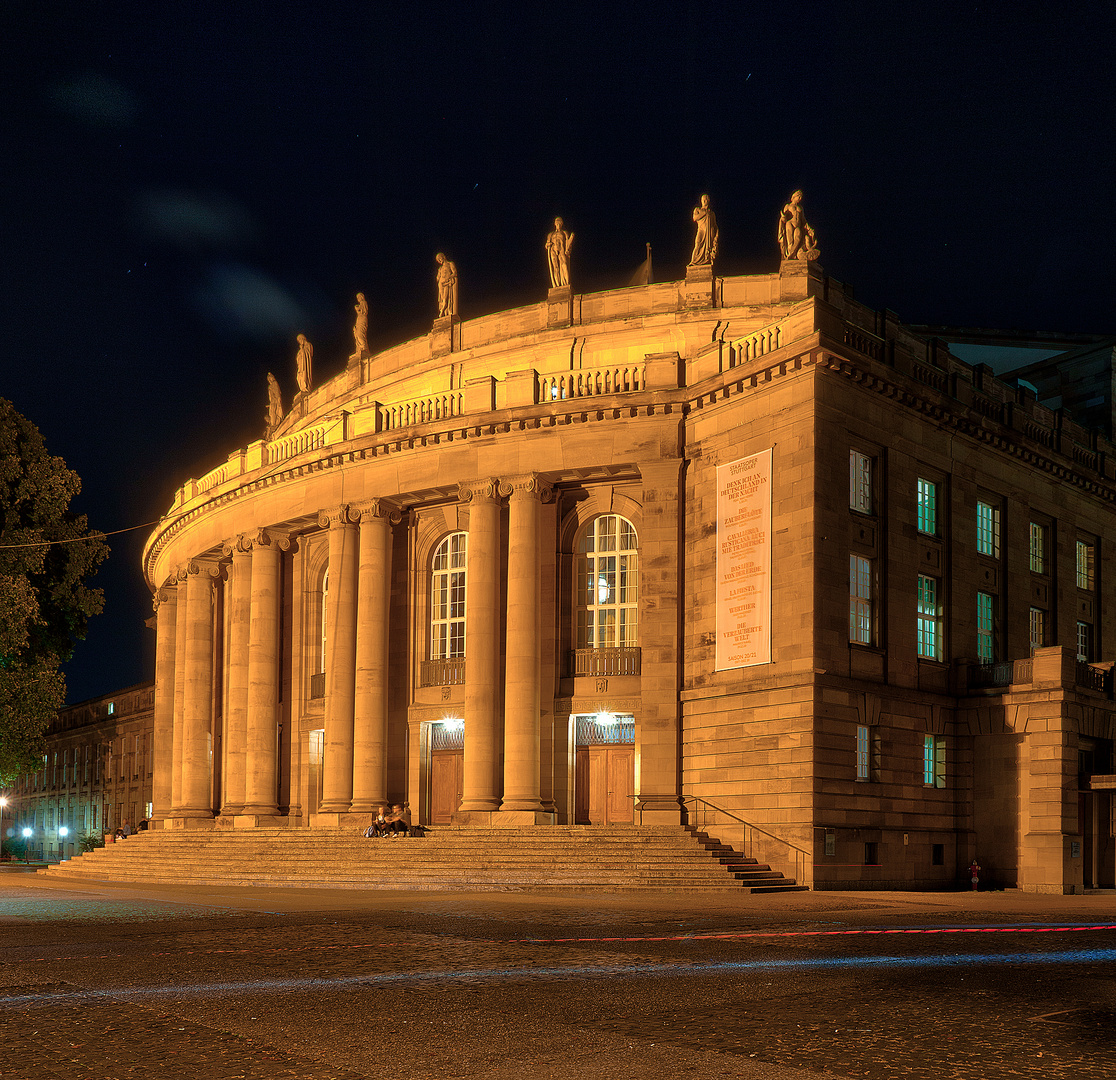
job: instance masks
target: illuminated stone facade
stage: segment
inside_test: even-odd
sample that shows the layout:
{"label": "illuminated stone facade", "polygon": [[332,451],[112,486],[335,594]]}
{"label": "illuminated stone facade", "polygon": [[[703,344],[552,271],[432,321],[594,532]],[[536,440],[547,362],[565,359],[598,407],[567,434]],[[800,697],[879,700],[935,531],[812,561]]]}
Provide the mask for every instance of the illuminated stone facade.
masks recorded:
{"label": "illuminated stone facade", "polygon": [[[381,802],[408,802],[416,820],[464,825],[688,821],[736,843],[748,829],[752,852],[816,887],[948,887],[977,859],[986,881],[1056,892],[1113,881],[1111,802],[1098,775],[1112,773],[1113,707],[1109,666],[1076,663],[1077,624],[1089,623],[1091,661],[1116,643],[1116,604],[1108,603],[1116,458],[1106,440],[884,314],[862,307],[814,261],[798,260],[769,275],[723,277],[692,267],[688,279],[583,296],[555,288],[546,302],[475,319],[440,316],[430,334],[370,357],[360,349],[337,375],[298,395],[268,436],[182,488],[145,548],[144,571],[157,600],[154,814],[166,828],[361,825]],[[1092,546],[1093,579],[1078,586],[1074,561],[1082,543]],[[1046,563],[1031,570],[1031,523],[1046,531]],[[1040,650],[1030,648],[1035,609],[1046,619]],[[753,477],[736,492],[726,485],[737,474]]]}

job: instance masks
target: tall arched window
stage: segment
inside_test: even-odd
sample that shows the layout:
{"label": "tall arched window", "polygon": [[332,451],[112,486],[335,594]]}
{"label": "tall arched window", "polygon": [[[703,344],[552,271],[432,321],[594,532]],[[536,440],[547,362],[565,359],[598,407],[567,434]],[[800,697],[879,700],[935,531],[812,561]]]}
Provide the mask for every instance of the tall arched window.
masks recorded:
{"label": "tall arched window", "polygon": [[638,645],[638,593],[639,575],[636,531],[630,521],[618,515],[604,515],[595,519],[582,537],[577,558],[577,645],[578,649],[633,648]]}
{"label": "tall arched window", "polygon": [[326,672],[327,644],[327,616],[329,581],[329,572],[327,567],[323,575],[321,591],[320,630],[320,657],[318,667],[318,672]]}
{"label": "tall arched window", "polygon": [[432,562],[431,615],[431,661],[465,657],[466,536],[466,532],[455,532],[446,537],[435,551]]}

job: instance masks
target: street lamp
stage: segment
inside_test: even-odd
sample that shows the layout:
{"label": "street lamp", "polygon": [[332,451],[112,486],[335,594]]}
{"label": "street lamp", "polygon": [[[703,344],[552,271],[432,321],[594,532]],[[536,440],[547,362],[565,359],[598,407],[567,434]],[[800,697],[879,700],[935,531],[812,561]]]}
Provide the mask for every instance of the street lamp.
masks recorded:
{"label": "street lamp", "polygon": [[29,865],[30,840],[32,835],[32,829],[29,827],[24,827],[22,832],[25,842],[25,864]]}
{"label": "street lamp", "polygon": [[6,797],[0,796],[0,858],[2,858],[2,849],[4,833],[3,832],[3,812],[8,804],[8,800]]}
{"label": "street lamp", "polygon": [[59,848],[59,861],[62,861],[64,854],[64,848],[65,838],[68,834],[69,830],[65,825],[60,825],[58,829],[58,834],[60,839]]}

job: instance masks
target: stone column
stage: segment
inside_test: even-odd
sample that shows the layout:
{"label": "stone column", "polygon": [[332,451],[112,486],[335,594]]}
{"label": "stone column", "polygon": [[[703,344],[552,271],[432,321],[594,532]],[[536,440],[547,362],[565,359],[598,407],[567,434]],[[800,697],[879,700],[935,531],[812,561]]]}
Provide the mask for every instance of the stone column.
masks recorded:
{"label": "stone column", "polygon": [[252,568],[251,543],[249,537],[241,536],[225,547],[225,554],[232,558],[229,588],[229,604],[228,691],[226,708],[225,769],[222,814],[232,816],[242,812],[245,801],[245,793],[249,668],[249,628],[251,613],[251,578]]}
{"label": "stone column", "polygon": [[277,816],[279,653],[279,617],[281,570],[280,548],[288,546],[285,539],[262,529],[252,542],[247,662],[247,682],[244,799],[239,815],[256,818]]}
{"label": "stone column", "polygon": [[358,565],[357,530],[347,505],[320,515],[318,523],[329,529],[329,585],[326,616],[326,679],[323,796],[318,815],[348,813],[353,799],[353,735],[354,729],[356,609]]}
{"label": "stone column", "polygon": [[175,675],[177,604],[177,587],[167,585],[155,593],[156,629],[155,690],[153,717],[153,740],[152,819],[157,820],[170,816],[172,792],[173,736],[175,708]]}
{"label": "stone column", "polygon": [[667,459],[639,466],[643,481],[643,516],[639,539],[640,592],[641,704],[636,723],[636,770],[637,820],[645,824],[678,824],[681,820],[680,764],[681,616],[680,578],[682,566],[682,460]]}
{"label": "stone column", "polygon": [[210,744],[213,716],[213,584],[220,571],[211,562],[196,560],[188,564],[186,582],[186,619],[185,674],[183,699],[181,801],[174,816],[185,821],[212,819]]}
{"label": "stone column", "polygon": [[186,568],[180,567],[176,572],[176,617],[174,680],[174,708],[171,741],[171,800],[170,805],[172,816],[182,802],[182,755],[184,731],[184,717],[186,666],[187,621]]}
{"label": "stone column", "polygon": [[371,504],[359,508],[359,559],[355,653],[355,687],[353,733],[353,783],[352,812],[370,812],[387,801],[386,751],[388,708],[388,659],[392,522],[400,519],[387,504],[375,499]]}
{"label": "stone column", "polygon": [[460,487],[460,498],[471,501],[466,569],[465,714],[463,777],[463,798],[458,813],[466,821],[469,813],[486,814],[497,809],[496,775],[497,735],[496,698],[499,624],[500,504],[496,479],[483,479]]}
{"label": "stone column", "polygon": [[540,502],[550,492],[534,473],[512,479],[501,485],[500,492],[510,496],[507,584],[506,658],[504,708],[504,781],[501,811],[522,823],[550,820],[551,815],[544,815],[540,794],[540,603],[541,583],[539,537]]}

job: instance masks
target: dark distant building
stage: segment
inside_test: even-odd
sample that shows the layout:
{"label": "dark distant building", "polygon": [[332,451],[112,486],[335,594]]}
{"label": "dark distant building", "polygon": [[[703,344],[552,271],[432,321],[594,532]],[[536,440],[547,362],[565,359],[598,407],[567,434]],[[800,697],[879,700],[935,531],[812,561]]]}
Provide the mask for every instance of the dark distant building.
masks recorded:
{"label": "dark distant building", "polygon": [[22,839],[23,829],[30,829],[32,852],[47,859],[68,857],[79,851],[83,834],[100,838],[128,821],[133,828],[150,815],[153,759],[152,715],[155,684],[148,682],[63,708],[49,727],[42,770],[20,778],[10,792],[10,806],[5,818],[5,835],[12,840]]}

